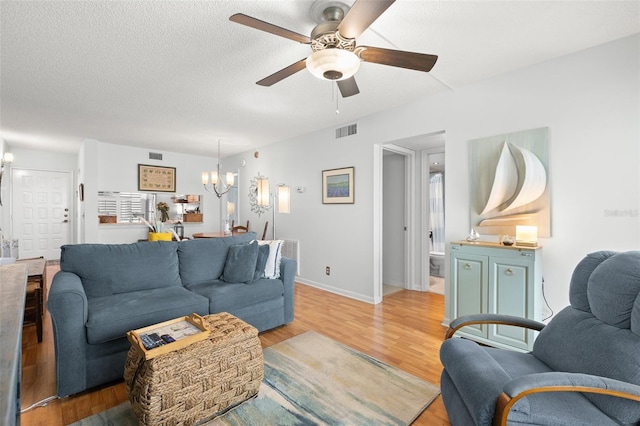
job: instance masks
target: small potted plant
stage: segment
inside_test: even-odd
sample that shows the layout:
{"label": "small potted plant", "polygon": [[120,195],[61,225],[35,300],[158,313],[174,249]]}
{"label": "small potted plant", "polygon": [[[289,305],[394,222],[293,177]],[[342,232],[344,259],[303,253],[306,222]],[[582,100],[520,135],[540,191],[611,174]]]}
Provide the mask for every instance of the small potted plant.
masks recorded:
{"label": "small potted plant", "polygon": [[160,212],[160,218],[161,222],[165,222],[170,219],[169,218],[169,207],[167,203],[163,202],[158,202],[156,206],[157,210]]}

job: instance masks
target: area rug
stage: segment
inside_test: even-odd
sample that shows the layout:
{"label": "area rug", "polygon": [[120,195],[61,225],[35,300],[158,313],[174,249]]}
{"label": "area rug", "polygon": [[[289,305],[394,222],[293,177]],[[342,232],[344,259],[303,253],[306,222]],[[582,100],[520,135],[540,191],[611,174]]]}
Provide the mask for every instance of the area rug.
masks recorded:
{"label": "area rug", "polygon": [[[315,332],[307,332],[272,346],[264,350],[265,374],[258,396],[240,405],[227,413],[203,424],[208,426],[223,425],[310,425],[320,424],[343,425],[407,425],[413,422],[439,394],[438,387]],[[128,402],[72,424],[76,426],[138,425]]]}

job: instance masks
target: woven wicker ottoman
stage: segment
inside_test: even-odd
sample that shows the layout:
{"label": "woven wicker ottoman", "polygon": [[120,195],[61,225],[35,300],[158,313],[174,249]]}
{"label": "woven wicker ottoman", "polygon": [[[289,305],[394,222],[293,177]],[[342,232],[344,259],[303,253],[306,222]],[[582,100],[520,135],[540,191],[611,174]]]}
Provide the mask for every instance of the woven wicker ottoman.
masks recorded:
{"label": "woven wicker ottoman", "polygon": [[257,331],[254,327],[227,313],[221,313],[204,317],[211,334],[207,339],[145,361],[139,350],[132,346],[129,351],[125,367],[124,378],[131,406],[141,425],[157,426],[188,425],[210,418],[249,399],[257,394],[264,375],[263,353]]}

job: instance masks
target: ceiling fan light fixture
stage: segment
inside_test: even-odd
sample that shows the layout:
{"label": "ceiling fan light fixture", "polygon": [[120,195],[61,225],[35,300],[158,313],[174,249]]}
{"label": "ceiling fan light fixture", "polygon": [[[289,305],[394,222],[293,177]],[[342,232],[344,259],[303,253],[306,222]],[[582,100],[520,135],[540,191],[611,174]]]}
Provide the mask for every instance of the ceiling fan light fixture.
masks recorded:
{"label": "ceiling fan light fixture", "polygon": [[360,58],[352,52],[347,50],[336,48],[327,48],[327,49],[315,51],[306,59],[306,65],[309,71],[316,77],[320,79],[334,81],[344,80],[350,78],[358,71],[360,64]]}

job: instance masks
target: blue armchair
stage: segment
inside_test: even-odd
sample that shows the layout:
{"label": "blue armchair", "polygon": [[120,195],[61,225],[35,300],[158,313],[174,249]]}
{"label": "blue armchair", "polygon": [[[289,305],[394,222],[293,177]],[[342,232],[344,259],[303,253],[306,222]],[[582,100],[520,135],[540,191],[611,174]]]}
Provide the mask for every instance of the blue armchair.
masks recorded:
{"label": "blue armchair", "polygon": [[[452,321],[439,354],[444,368],[441,379],[441,390],[444,404],[452,425],[640,425],[640,251],[619,253],[602,251],[587,255],[575,268],[570,282],[570,305],[562,310],[546,325],[530,320],[507,316],[486,314],[470,315]],[[530,328],[540,331],[531,353],[524,353],[482,346],[468,340],[453,337],[456,331],[464,326],[479,323],[492,323]]]}

